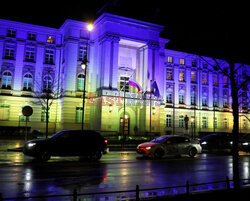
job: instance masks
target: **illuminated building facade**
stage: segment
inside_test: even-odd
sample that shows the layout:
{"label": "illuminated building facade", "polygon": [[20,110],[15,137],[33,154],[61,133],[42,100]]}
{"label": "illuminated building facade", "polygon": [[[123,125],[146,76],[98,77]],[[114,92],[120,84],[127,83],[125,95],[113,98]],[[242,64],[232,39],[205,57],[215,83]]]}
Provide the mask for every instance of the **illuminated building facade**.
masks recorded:
{"label": "illuminated building facade", "polygon": [[[28,105],[33,108],[33,115],[28,118],[28,125],[33,130],[45,131],[46,112],[45,106],[38,101],[38,97],[44,89],[49,89],[54,92],[53,101],[49,107],[49,133],[64,129],[80,129],[82,116],[82,100],[85,77],[81,65],[87,50],[89,63],[86,78],[86,92],[84,128],[114,133],[122,133],[124,128],[127,135],[144,135],[150,133],[171,133],[197,135],[202,132],[231,132],[233,124],[229,80],[215,69],[202,60],[199,56],[188,53],[164,49],[169,40],[159,37],[159,33],[163,30],[163,26],[110,14],[105,13],[94,22],[95,28],[90,34],[90,40],[86,51],[87,37],[86,22],[68,20],[58,29],[5,20],[0,20],[0,74],[1,78],[0,87],[0,126],[8,126],[15,127],[25,125],[26,118],[20,113],[23,107]],[[249,102],[246,97],[250,94],[247,90],[242,90],[241,111],[249,118]],[[240,131],[246,133],[250,131],[250,125],[246,117],[240,116]],[[143,91],[138,93],[137,89],[129,85],[123,86],[131,77],[142,86]],[[157,83],[160,93],[159,97],[149,93],[153,80]],[[249,66],[245,65],[240,71],[239,80],[245,75],[249,75]],[[125,91],[125,116],[124,113],[124,91],[120,91],[123,87]],[[185,128],[185,123],[188,118],[188,129]],[[225,71],[227,68],[227,64],[223,61],[225,65]],[[211,62],[210,58],[205,58]]]}

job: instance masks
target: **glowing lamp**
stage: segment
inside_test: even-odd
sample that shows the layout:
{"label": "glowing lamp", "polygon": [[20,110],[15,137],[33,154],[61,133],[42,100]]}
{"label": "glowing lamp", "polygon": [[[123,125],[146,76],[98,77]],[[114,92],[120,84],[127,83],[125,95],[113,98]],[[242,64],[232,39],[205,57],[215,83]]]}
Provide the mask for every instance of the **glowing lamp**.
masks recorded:
{"label": "glowing lamp", "polygon": [[94,28],[93,24],[88,24],[87,26],[87,30],[90,31],[92,31]]}

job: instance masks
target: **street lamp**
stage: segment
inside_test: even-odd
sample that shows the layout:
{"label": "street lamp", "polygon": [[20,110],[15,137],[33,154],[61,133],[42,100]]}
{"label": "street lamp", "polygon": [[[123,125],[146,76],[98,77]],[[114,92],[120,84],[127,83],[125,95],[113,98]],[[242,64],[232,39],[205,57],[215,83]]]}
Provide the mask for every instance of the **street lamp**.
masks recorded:
{"label": "street lamp", "polygon": [[88,59],[88,44],[89,36],[89,32],[93,30],[94,26],[92,24],[88,24],[87,27],[87,38],[85,50],[86,50],[85,53],[84,58],[81,64],[81,68],[83,69],[84,73],[84,82],[83,95],[83,99],[82,116],[82,121],[81,130],[83,130],[84,126],[84,120],[85,104],[86,88],[86,78],[88,63],[89,62]]}
{"label": "street lamp", "polygon": [[19,115],[18,128],[18,134],[20,134],[20,120],[22,113],[20,111],[19,114],[17,115]]}

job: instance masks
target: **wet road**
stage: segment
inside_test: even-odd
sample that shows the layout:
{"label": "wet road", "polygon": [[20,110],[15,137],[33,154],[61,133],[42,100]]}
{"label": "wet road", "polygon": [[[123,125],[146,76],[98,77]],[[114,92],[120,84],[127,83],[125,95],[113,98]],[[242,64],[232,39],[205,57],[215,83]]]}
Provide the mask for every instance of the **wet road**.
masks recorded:
{"label": "wet road", "polygon": [[[140,157],[134,152],[111,152],[103,156],[100,161],[96,162],[79,161],[79,157],[54,157],[46,163],[38,162],[34,162],[29,158],[20,153],[6,151],[6,147],[10,146],[9,142],[5,142],[1,141],[0,145],[0,191],[4,197],[63,194],[72,193],[75,188],[80,192],[93,192],[123,190],[133,190],[138,183],[141,189],[145,188],[162,187],[180,185],[184,185],[188,179],[191,184],[223,180],[228,176],[232,180],[232,157],[224,155],[201,154],[194,158],[185,157],[177,158],[169,158],[161,160],[151,160]],[[249,179],[249,171],[250,155],[240,156],[240,175],[242,179]],[[18,141],[11,145],[19,146]]]}

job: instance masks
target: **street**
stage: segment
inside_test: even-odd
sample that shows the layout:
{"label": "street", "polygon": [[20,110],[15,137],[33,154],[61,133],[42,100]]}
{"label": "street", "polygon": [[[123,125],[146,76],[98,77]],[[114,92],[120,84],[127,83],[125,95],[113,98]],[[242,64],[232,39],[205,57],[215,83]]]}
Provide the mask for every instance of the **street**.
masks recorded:
{"label": "street", "polygon": [[[19,146],[21,142],[15,141],[11,142],[1,140],[0,157],[0,191],[3,197],[7,197],[64,194],[71,194],[75,188],[79,193],[92,192],[127,190],[134,190],[136,185],[140,185],[140,189],[181,185],[185,185],[187,180],[192,184],[225,180],[227,175],[232,180],[232,157],[228,155],[201,154],[194,158],[184,156],[179,158],[171,157],[160,160],[154,160],[142,157],[131,151],[123,151],[111,152],[103,156],[99,162],[80,161],[78,157],[53,157],[47,162],[35,162],[30,158],[25,156],[19,152],[8,152],[6,148],[13,146]],[[249,169],[250,155],[241,155],[239,161],[240,175],[241,179],[249,179]]]}

